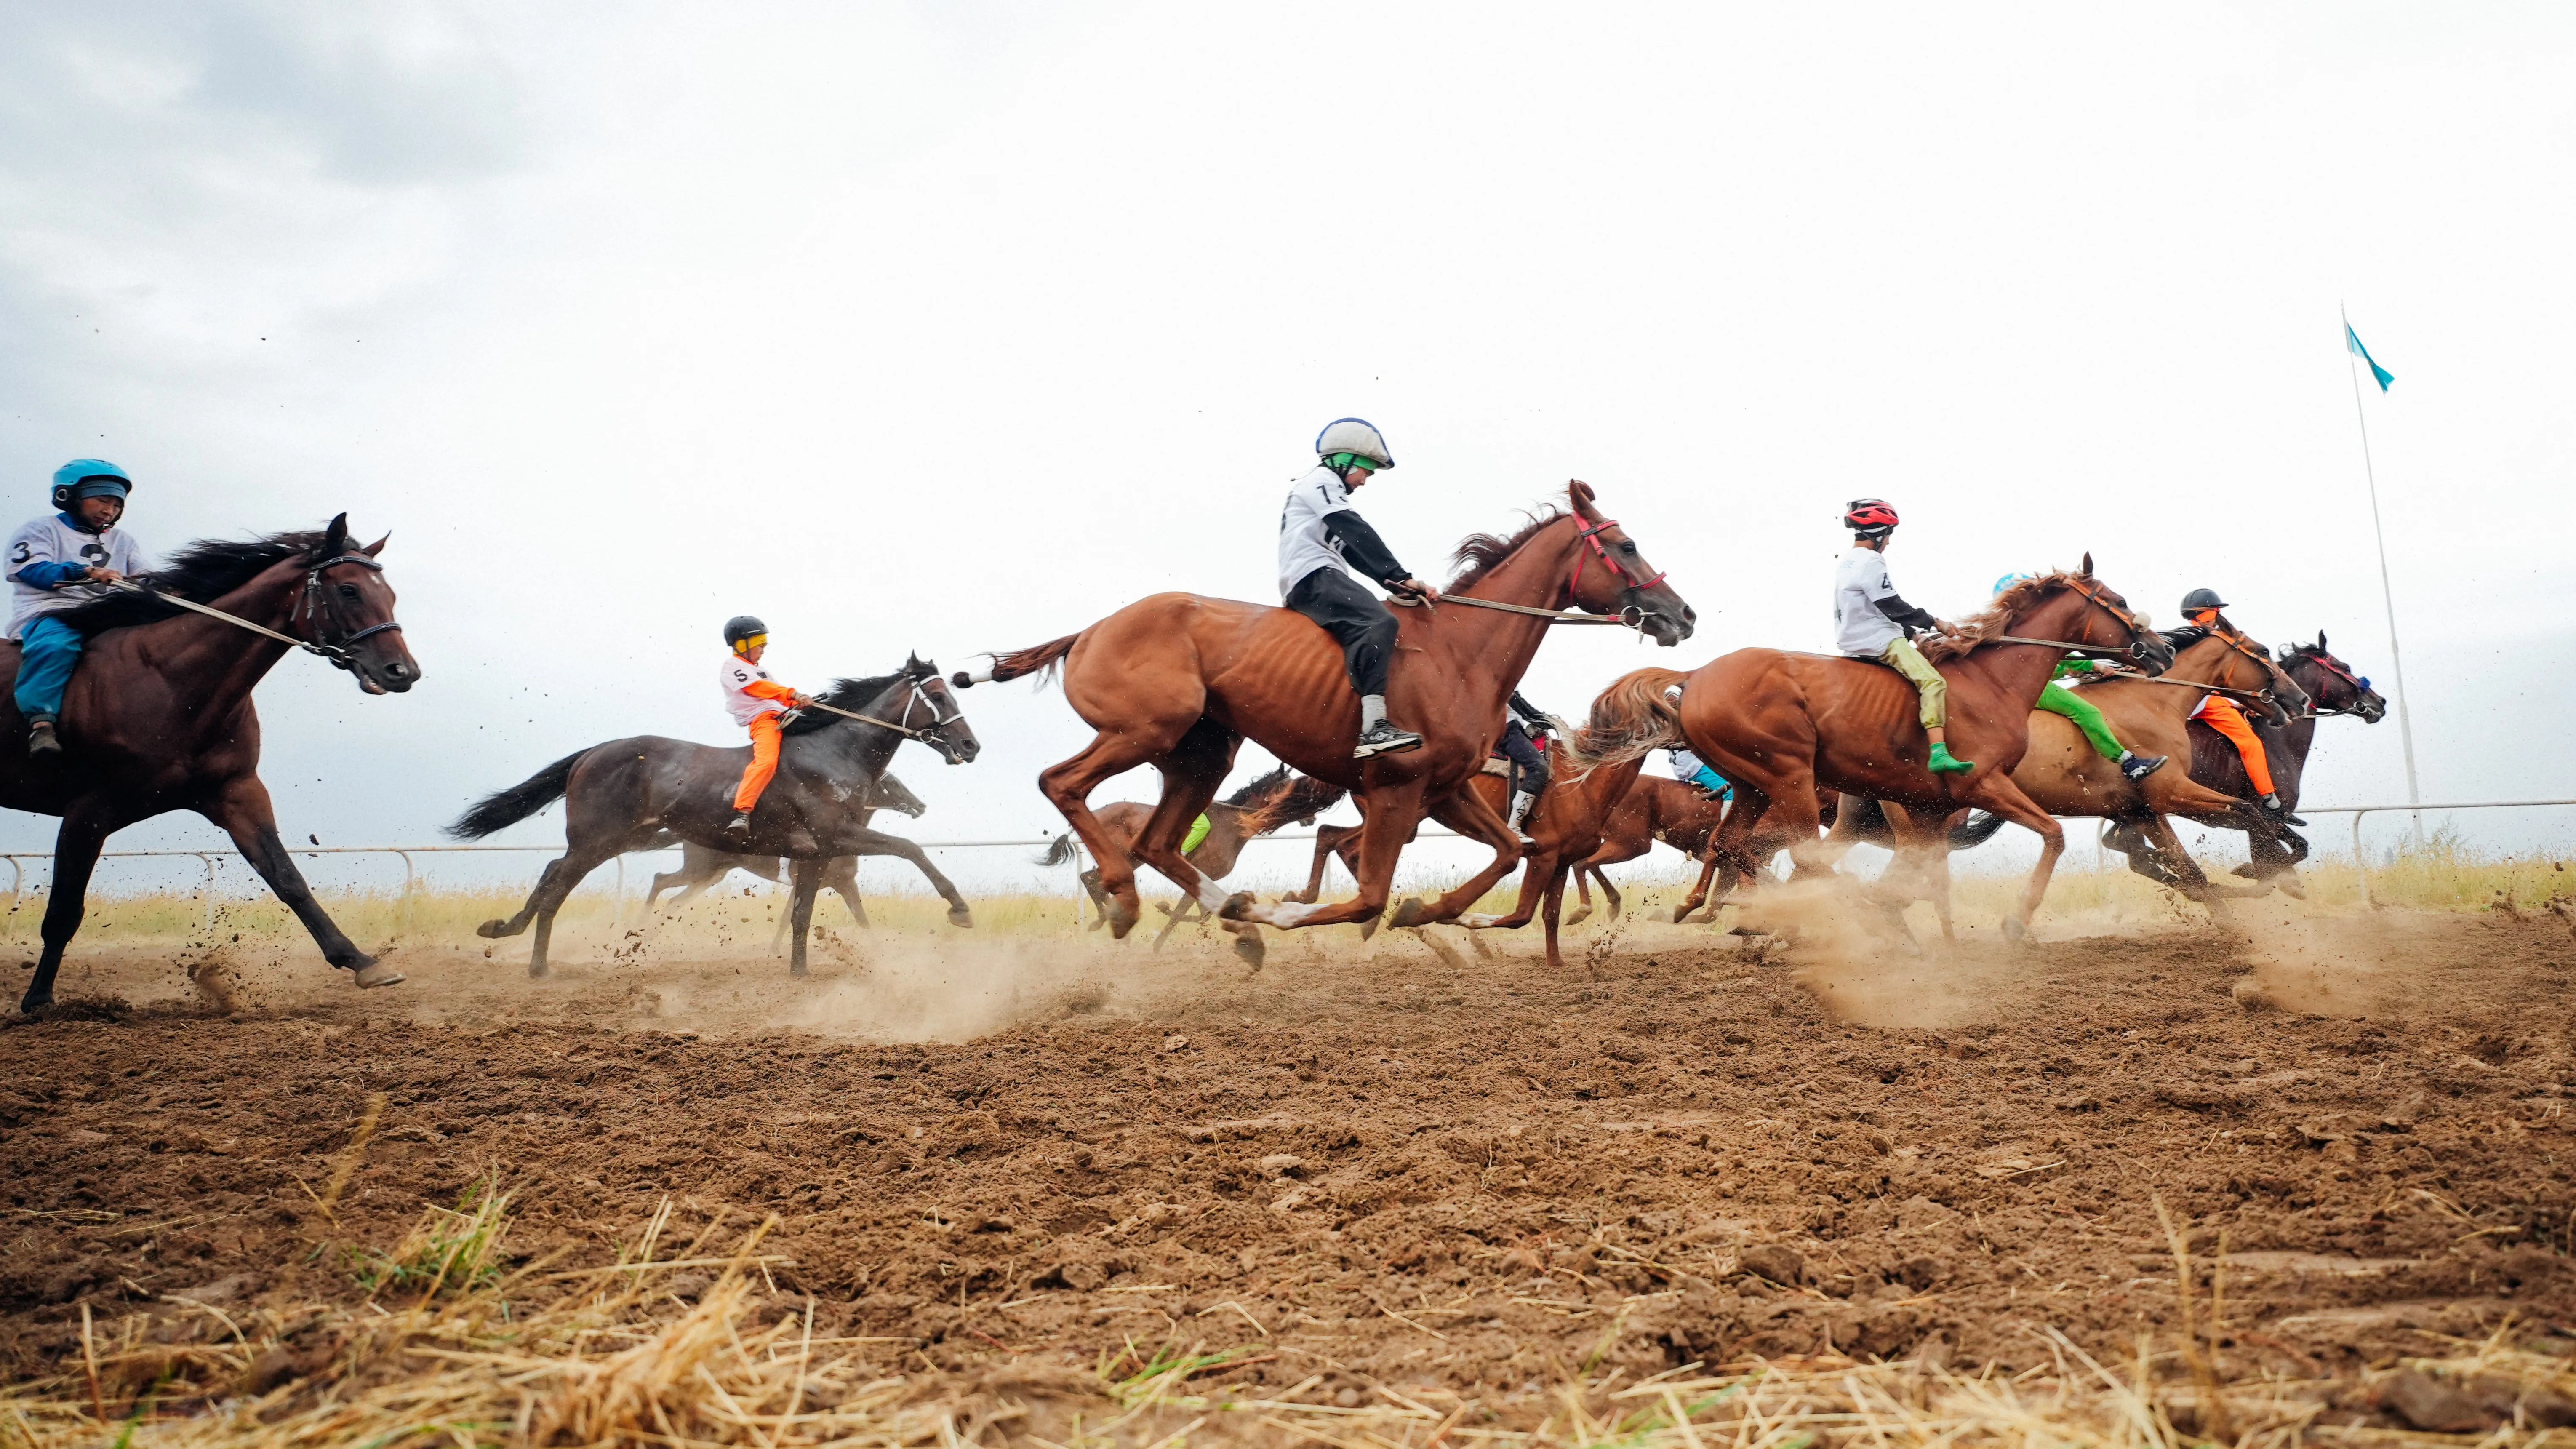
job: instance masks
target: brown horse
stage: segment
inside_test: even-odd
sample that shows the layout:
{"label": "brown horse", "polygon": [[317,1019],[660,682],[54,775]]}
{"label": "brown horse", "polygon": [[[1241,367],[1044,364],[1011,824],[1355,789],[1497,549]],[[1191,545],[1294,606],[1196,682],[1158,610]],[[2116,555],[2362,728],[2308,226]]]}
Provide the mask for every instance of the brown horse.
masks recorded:
{"label": "brown horse", "polygon": [[[1257,965],[1264,950],[1254,924],[1294,927],[1374,920],[1383,913],[1400,850],[1425,812],[1495,850],[1495,863],[1424,912],[1398,911],[1395,925],[1454,918],[1519,859],[1519,842],[1496,812],[1462,787],[1481,766],[1503,727],[1505,700],[1529,665],[1551,621],[1541,613],[1573,608],[1626,620],[1668,647],[1689,636],[1696,616],[1578,480],[1568,485],[1569,513],[1548,510],[1510,539],[1473,535],[1457,551],[1464,568],[1439,606],[1402,610],[1389,701],[1391,712],[1424,737],[1420,750],[1353,760],[1359,713],[1338,645],[1312,621],[1280,608],[1172,592],[1148,597],[1073,635],[995,658],[991,679],[1020,677],[1061,661],[1066,700],[1099,734],[1081,753],[1041,773],[1040,785],[1100,863],[1113,934],[1123,938],[1139,916],[1129,849],[1112,840],[1086,802],[1091,788],[1128,768],[1151,763],[1165,778],[1160,800],[1131,850],[1225,921],[1239,922],[1237,952]],[[1365,822],[1358,897],[1336,905],[1260,904],[1245,892],[1229,896],[1180,856],[1177,848],[1189,825],[1208,804],[1246,736],[1301,772],[1358,794]]]}
{"label": "brown horse", "polygon": [[[1731,804],[1726,800],[1710,796],[1698,786],[1674,779],[1642,775],[1603,827],[1603,842],[1573,875],[1582,902],[1565,924],[1574,925],[1588,918],[1591,898],[1583,883],[1587,873],[1600,884],[1614,920],[1620,908],[1619,896],[1600,867],[1644,856],[1658,840],[1705,864],[1694,885],[1670,915],[1673,922],[1685,922],[1707,901],[1717,863],[1708,857],[1708,847]],[[1756,859],[1766,861],[1788,845],[1791,838],[1776,826],[1756,837],[1749,849]],[[1834,824],[1839,796],[1835,791],[1818,790],[1820,822]]]}
{"label": "brown horse", "polygon": [[[2282,669],[2312,701],[2284,727],[2273,728],[2258,720],[2252,722],[2264,744],[2272,782],[2288,813],[2296,813],[2303,789],[2304,764],[2313,744],[2318,716],[2351,715],[2370,725],[2385,719],[2387,703],[2362,676],[2330,652],[2322,630],[2313,645],[2302,643],[2285,648],[2280,655]],[[2190,724],[2192,778],[2246,804],[2226,828],[2246,830],[2250,860],[2234,869],[2234,874],[2276,884],[2289,894],[2304,894],[2294,867],[2308,856],[2308,843],[2292,828],[2251,807],[2258,797],[2235,745],[2197,719]]]}
{"label": "brown horse", "polygon": [[[0,806],[61,817],[41,953],[20,1009],[31,1012],[51,1003],[60,962],[84,915],[86,886],[106,837],[129,824],[174,810],[194,810],[228,833],[238,850],[312,935],[327,960],[364,988],[399,983],[403,975],[357,949],[317,903],[281,841],[268,792],[258,776],[261,736],[252,690],[293,646],[232,623],[181,609],[147,592],[130,592],[77,606],[61,616],[90,638],[63,700],[63,755],[32,760],[24,752],[25,724],[8,698],[20,658],[15,644],[0,653]],[[352,546],[343,513],[321,531],[284,533],[249,542],[207,541],[190,545],[148,580],[155,591],[197,602],[297,640],[351,672],[367,694],[404,693],[421,675],[393,618],[394,596],[375,557],[384,544]]]}
{"label": "brown horse", "polygon": [[[2264,895],[2269,887],[2236,890],[2213,884],[2176,838],[2166,817],[2178,816],[2209,825],[2240,825],[2233,817],[2249,808],[2232,796],[2208,788],[2172,764],[2134,783],[2092,747],[2073,722],[2051,712],[2034,710],[2029,719],[2030,747],[2012,771],[2012,781],[2028,799],[2053,817],[2110,818],[2152,853],[2144,873],[2204,904],[2227,895]],[[2115,737],[2134,751],[2186,763],[2191,757],[2190,714],[2207,693],[2184,685],[2205,685],[2250,699],[2277,729],[2309,706],[2307,694],[2272,662],[2268,651],[2228,625],[2184,645],[2167,671],[2153,679],[2106,677],[2085,684],[2080,694],[2099,709]],[[1974,845],[2001,828],[2001,817],[1982,817],[1952,833],[1951,844]]]}
{"label": "brown horse", "polygon": [[1559,918],[1565,876],[1602,844],[1604,824],[1637,780],[1647,754],[1678,741],[1677,710],[1665,693],[1674,671],[1647,668],[1622,677],[1594,699],[1586,724],[1562,748],[1561,764],[1577,773],[1552,783],[1529,818],[1527,832],[1531,841],[1515,906],[1505,915],[1463,914],[1457,922],[1471,929],[1519,928],[1543,905],[1547,964],[1560,969]]}
{"label": "brown horse", "polygon": [[1819,787],[1869,795],[1900,807],[1900,865],[1907,855],[1944,877],[1935,894],[1945,898],[1947,818],[1965,806],[1991,809],[2043,836],[2043,853],[2004,929],[2016,939],[2025,932],[2064,845],[2062,829],[2012,781],[2011,772],[2028,749],[2030,706],[2067,653],[2127,654],[2160,669],[2173,658],[2172,647],[2093,574],[2090,554],[2076,572],[2055,572],[2014,584],[1951,637],[1931,639],[1923,651],[1949,682],[1949,746],[1974,769],[1940,777],[1927,770],[1928,739],[1917,717],[1917,691],[1900,673],[1870,661],[1757,648],[1735,651],[1684,677],[1679,716],[1689,747],[1736,787],[1738,798],[1710,848],[1747,874],[1761,867],[1751,848],[1754,830],[1774,808],[1784,813],[1795,880],[1832,872],[1817,833]]}
{"label": "brown horse", "polygon": [[[1311,826],[1317,813],[1329,808],[1347,793],[1343,788],[1296,774],[1283,765],[1254,780],[1228,800],[1211,803],[1205,813],[1211,824],[1208,834],[1186,858],[1211,880],[1229,876],[1247,842],[1292,822]],[[1130,844],[1151,816],[1153,805],[1123,800],[1094,811],[1106,831],[1123,844]],[[1169,919],[1152,944],[1158,951],[1178,924],[1209,915],[1196,900],[1184,896],[1177,906],[1162,906]],[[1088,929],[1098,930],[1108,919],[1108,897],[1100,886],[1101,871],[1096,867],[1083,871],[1078,878],[1098,913]],[[1078,846],[1071,833],[1057,838],[1036,860],[1040,865],[1060,865],[1074,859]]]}

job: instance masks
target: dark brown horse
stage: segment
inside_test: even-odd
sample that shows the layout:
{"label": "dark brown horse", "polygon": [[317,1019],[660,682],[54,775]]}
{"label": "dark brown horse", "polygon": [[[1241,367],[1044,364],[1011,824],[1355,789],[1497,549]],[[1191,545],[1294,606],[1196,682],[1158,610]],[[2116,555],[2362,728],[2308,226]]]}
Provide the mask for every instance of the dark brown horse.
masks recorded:
{"label": "dark brown horse", "polygon": [[[268,793],[257,774],[262,736],[251,693],[293,646],[140,592],[123,592],[75,607],[61,616],[90,637],[64,697],[61,756],[31,759],[24,752],[25,725],[9,698],[20,657],[17,645],[0,648],[0,806],[61,817],[41,955],[20,1009],[31,1012],[51,1003],[60,962],[84,915],[86,886],[106,837],[127,825],[174,810],[193,810],[216,824],[311,934],[330,965],[350,971],[361,988],[399,983],[403,975],[358,950],[317,903],[280,839]],[[154,590],[197,602],[298,640],[349,670],[367,694],[404,693],[421,675],[393,619],[395,597],[375,558],[385,542],[353,548],[343,513],[321,531],[283,533],[251,542],[205,541],[188,546],[148,580]]]}
{"label": "dark brown horse", "polygon": [[751,752],[652,736],[613,740],[566,756],[523,782],[481,799],[447,829],[457,839],[478,839],[535,814],[558,798],[566,800],[566,853],[546,866],[530,898],[512,918],[485,921],[476,931],[487,939],[513,936],[535,925],[528,975],[544,977],[552,921],[570,892],[597,866],[669,833],[687,842],[794,859],[791,974],[804,977],[812,903],[830,859],[853,855],[895,855],[911,861],[949,903],[952,924],[972,926],[971,909],[915,843],[865,826],[870,786],[907,739],[927,744],[952,765],[971,762],[981,747],[933,664],[915,657],[889,676],[841,680],[817,701],[830,708],[798,711],[784,726],[779,773],[755,807],[748,839],[729,829],[732,793]]}
{"label": "dark brown horse", "polygon": [[[679,888],[665,908],[677,910],[737,869],[773,883],[791,880],[793,862],[784,857],[730,852],[683,841],[666,831],[643,848],[652,851],[678,846],[684,852],[680,870],[655,874],[642,907],[649,914],[664,889]],[[861,814],[859,824],[867,825],[877,809],[892,809],[917,820],[929,807],[890,772],[879,777],[869,794],[869,808]],[[841,898],[857,926],[865,930],[869,924],[855,879],[856,856],[842,856],[825,863],[819,888],[832,890]],[[788,929],[792,912],[780,912],[772,950]]]}
{"label": "dark brown horse", "polygon": [[[1229,799],[1212,803],[1205,812],[1211,826],[1206,836],[1185,858],[1211,880],[1229,876],[1247,842],[1292,822],[1311,826],[1317,813],[1331,807],[1347,793],[1343,788],[1300,775],[1282,765],[1254,780]],[[1155,810],[1150,804],[1122,800],[1094,811],[1104,830],[1123,844],[1130,844]],[[1183,896],[1177,906],[1161,906],[1168,918],[1152,945],[1158,950],[1179,924],[1209,915],[1195,899]],[[1088,929],[1096,930],[1106,923],[1109,899],[1101,886],[1101,872],[1096,866],[1080,872],[1079,880],[1097,912]],[[1061,865],[1073,859],[1078,846],[1071,832],[1057,838],[1036,860],[1041,865]]]}
{"label": "dark brown horse", "polygon": [[2004,929],[2016,939],[2025,932],[2063,847],[2063,832],[2010,778],[2028,746],[2031,705],[2068,652],[2128,655],[2159,670],[2172,660],[2173,649],[2093,573],[2089,554],[2077,572],[2056,572],[2014,584],[1951,637],[1931,639],[1923,651],[1949,683],[1949,747],[1974,769],[1940,777],[1927,770],[1928,739],[1918,720],[1916,690],[1900,673],[1871,661],[1757,648],[1736,651],[1682,677],[1681,723],[1691,749],[1735,786],[1738,798],[1711,847],[1743,873],[1761,868],[1751,848],[1754,831],[1769,811],[1781,810],[1797,879],[1832,873],[1817,836],[1819,787],[1869,795],[1899,807],[1900,863],[1945,872],[1948,817],[1967,806],[1989,809],[2042,835],[2043,853]]}
{"label": "dark brown horse", "polygon": [[[2260,719],[2251,720],[2265,747],[2268,769],[2287,813],[2296,813],[2303,787],[2304,764],[2314,741],[2317,716],[2350,715],[2372,725],[2386,717],[2386,702],[2365,679],[2330,652],[2322,630],[2314,644],[2294,644],[2281,652],[2281,668],[2310,698],[2310,708],[2294,712],[2286,725],[2274,726]],[[2253,807],[2258,797],[2235,746],[2207,725],[2194,720],[2189,729],[2192,779],[2243,804],[2228,828],[2244,828],[2248,837],[2249,861],[2235,868],[2235,874],[2273,883],[2294,895],[2303,892],[2294,867],[2308,856],[2308,842],[2294,830]]]}
{"label": "dark brown horse", "polygon": [[[1569,513],[1546,512],[1509,540],[1478,535],[1461,545],[1454,601],[1402,611],[1389,696],[1390,712],[1424,737],[1420,750],[1354,761],[1359,703],[1348,684],[1341,650],[1319,626],[1286,609],[1179,593],[1150,596],[1075,634],[996,658],[990,678],[1013,679],[1062,661],[1066,700],[1099,733],[1088,748],[1041,774],[1041,786],[1101,864],[1113,934],[1123,937],[1139,916],[1130,852],[1110,838],[1086,802],[1096,784],[1137,765],[1152,764],[1165,779],[1160,799],[1132,852],[1237,929],[1237,953],[1257,965],[1264,949],[1253,924],[1292,927],[1374,920],[1384,911],[1399,852],[1425,812],[1496,851],[1491,866],[1426,910],[1398,911],[1394,925],[1453,919],[1519,859],[1519,841],[1490,806],[1461,788],[1482,765],[1503,727],[1504,706],[1550,627],[1546,617],[1478,607],[1474,600],[1544,612],[1573,608],[1627,620],[1668,647],[1689,635],[1695,616],[1579,480],[1568,486]],[[1365,821],[1358,896],[1338,905],[1260,904],[1247,893],[1227,894],[1181,857],[1177,846],[1230,767],[1237,745],[1249,736],[1290,766],[1358,795]]]}

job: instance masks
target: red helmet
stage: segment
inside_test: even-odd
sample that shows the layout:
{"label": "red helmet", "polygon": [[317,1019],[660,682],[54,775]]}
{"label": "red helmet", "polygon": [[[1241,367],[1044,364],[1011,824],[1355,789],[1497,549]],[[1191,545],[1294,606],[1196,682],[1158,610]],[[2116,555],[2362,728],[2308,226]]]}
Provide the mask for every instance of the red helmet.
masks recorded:
{"label": "red helmet", "polygon": [[1900,520],[1896,510],[1882,499],[1865,498],[1854,500],[1848,505],[1842,521],[1847,528],[1865,537],[1879,536],[1897,526]]}

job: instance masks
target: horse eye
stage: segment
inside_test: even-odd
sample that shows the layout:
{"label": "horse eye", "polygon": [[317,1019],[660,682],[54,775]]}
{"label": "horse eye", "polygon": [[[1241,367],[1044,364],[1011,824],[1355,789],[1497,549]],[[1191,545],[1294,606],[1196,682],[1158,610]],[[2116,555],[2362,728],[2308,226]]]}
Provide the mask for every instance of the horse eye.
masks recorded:
{"label": "horse eye", "polygon": [[1631,540],[1622,542],[1619,547],[1623,554],[1633,555],[1637,553],[1636,544]]}
{"label": "horse eye", "polygon": [[337,587],[341,597],[354,600],[359,597],[359,591],[356,586],[349,584],[342,584]]}

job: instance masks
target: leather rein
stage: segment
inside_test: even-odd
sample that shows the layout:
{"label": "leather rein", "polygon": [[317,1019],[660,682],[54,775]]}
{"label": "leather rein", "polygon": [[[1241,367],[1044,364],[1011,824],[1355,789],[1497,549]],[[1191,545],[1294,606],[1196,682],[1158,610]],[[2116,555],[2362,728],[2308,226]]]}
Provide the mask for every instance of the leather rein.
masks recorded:
{"label": "leather rein", "polygon": [[[1444,595],[1439,602],[1542,618],[1554,624],[1579,625],[1614,625],[1642,631],[1644,620],[1654,614],[1639,603],[1625,604],[1616,615],[1604,616],[1569,610],[1554,610],[1458,595]],[[1577,537],[1589,546],[1590,556],[1578,553],[1575,570],[1568,584],[1569,594],[1578,586],[1589,557],[1597,556],[1605,567],[1627,582],[1626,592],[1637,595],[1669,576],[1667,570],[1641,581],[1600,543],[1599,533],[1619,526],[1616,520],[1605,520],[1579,530]],[[1404,607],[1432,607],[1419,597],[1403,596],[1390,601]]]}
{"label": "leather rein", "polygon": [[[122,579],[111,587],[222,621],[326,659],[341,669],[354,669],[348,656],[351,646],[380,633],[401,631],[403,625],[391,619],[347,633],[335,642],[308,639],[275,630],[224,611],[155,588],[137,579]],[[290,624],[305,620],[318,634],[326,613],[322,596],[321,575],[330,568],[343,565],[359,566],[381,574],[382,564],[363,554],[341,554],[310,565],[289,618]]]}
{"label": "leather rein", "polygon": [[887,729],[916,742],[939,744],[935,737],[937,731],[962,717],[962,708],[942,716],[937,700],[923,691],[921,679],[907,679],[907,693],[903,716],[908,720],[916,703],[927,703],[934,719],[927,729],[914,729],[906,724],[887,720],[813,700],[793,711],[799,713],[808,708]]}

